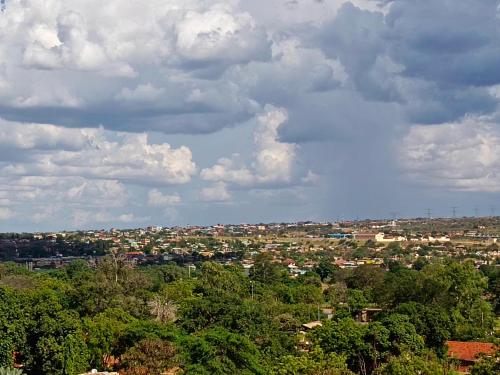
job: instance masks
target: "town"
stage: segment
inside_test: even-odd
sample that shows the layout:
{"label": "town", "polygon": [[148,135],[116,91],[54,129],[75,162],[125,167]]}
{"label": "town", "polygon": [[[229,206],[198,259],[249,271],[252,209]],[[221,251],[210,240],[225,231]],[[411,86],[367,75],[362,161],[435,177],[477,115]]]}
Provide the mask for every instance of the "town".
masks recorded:
{"label": "town", "polygon": [[141,229],[120,229],[25,234],[0,233],[0,260],[24,264],[30,268],[59,268],[79,258],[96,261],[109,254],[123,258],[130,266],[173,262],[195,268],[197,263],[210,260],[225,264],[237,263],[248,269],[253,265],[253,259],[258,253],[265,252],[272,254],[273,261],[285,265],[292,274],[302,274],[314,268],[320,259],[326,256],[338,268],[354,268],[361,265],[385,266],[390,261],[397,261],[410,268],[415,262],[424,263],[437,258],[455,258],[461,261],[471,261],[477,266],[495,264],[499,258],[500,218],[496,217],[485,218],[380,220],[348,221],[333,223],[316,223],[312,222],[226,225],[221,224],[207,227],[166,227],[154,226]]}

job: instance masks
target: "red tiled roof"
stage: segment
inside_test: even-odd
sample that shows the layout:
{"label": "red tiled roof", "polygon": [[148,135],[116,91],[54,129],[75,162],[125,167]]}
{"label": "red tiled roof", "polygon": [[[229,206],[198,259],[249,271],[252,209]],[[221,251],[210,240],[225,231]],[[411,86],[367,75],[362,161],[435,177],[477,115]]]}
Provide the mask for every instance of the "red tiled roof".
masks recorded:
{"label": "red tiled roof", "polygon": [[475,361],[480,354],[493,354],[497,347],[493,343],[479,342],[469,342],[449,341],[445,344],[447,344],[449,357],[464,361]]}

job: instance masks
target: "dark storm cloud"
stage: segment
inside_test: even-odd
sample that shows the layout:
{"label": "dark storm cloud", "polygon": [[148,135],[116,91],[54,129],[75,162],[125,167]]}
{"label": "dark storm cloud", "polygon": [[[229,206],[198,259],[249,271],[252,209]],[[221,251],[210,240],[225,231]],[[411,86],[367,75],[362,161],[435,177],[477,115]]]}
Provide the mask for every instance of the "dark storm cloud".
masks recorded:
{"label": "dark storm cloud", "polygon": [[500,27],[497,8],[498,2],[493,0],[475,1],[470,0],[420,1],[401,0],[392,2],[387,15],[360,9],[349,3],[342,7],[337,17],[320,30],[317,41],[328,55],[339,58],[348,71],[351,82],[362,95],[370,100],[398,102],[407,109],[407,115],[410,122],[437,123],[454,120],[466,114],[474,113],[483,114],[493,112],[496,108],[496,100],[489,95],[487,88],[500,82],[500,44]]}

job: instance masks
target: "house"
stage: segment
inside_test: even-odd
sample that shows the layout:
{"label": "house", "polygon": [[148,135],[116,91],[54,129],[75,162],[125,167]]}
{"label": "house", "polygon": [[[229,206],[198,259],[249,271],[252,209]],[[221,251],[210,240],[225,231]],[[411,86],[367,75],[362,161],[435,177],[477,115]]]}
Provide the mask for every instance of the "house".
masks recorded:
{"label": "house", "polygon": [[302,327],[306,329],[307,330],[311,330],[317,327],[321,327],[322,325],[323,324],[319,321],[311,321],[311,322],[303,324],[302,323]]}
{"label": "house", "polygon": [[397,242],[403,242],[407,241],[407,238],[403,236],[399,236],[387,235],[381,232],[375,235],[375,241],[378,242],[384,243]]}
{"label": "house", "polygon": [[446,235],[443,235],[439,237],[428,236],[427,241],[430,242],[449,242],[451,241],[450,237]]}
{"label": "house", "polygon": [[459,363],[458,371],[462,373],[468,373],[470,368],[478,359],[482,355],[493,355],[495,351],[499,349],[495,344],[484,342],[469,342],[451,341],[447,341],[446,345],[448,349],[447,354],[449,358],[457,360]]}

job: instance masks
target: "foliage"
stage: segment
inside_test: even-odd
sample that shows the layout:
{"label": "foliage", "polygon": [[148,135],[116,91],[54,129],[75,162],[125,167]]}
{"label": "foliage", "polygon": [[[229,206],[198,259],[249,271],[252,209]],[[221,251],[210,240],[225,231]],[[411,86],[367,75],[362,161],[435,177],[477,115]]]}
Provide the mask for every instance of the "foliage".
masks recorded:
{"label": "foliage", "polygon": [[187,357],[191,365],[187,366],[188,372],[194,374],[233,374],[237,373],[242,374],[264,374],[264,370],[259,363],[259,353],[255,345],[243,336],[228,331],[222,328],[218,328],[200,332],[198,335],[191,336],[185,340],[184,344],[188,350]]}
{"label": "foliage", "polygon": [[24,374],[22,370],[14,368],[2,367],[0,367],[0,375],[22,375]]}
{"label": "foliage", "polygon": [[484,356],[477,362],[471,367],[470,371],[471,375],[494,375],[500,373],[500,351],[497,350],[492,356]]}
{"label": "foliage", "polygon": [[335,272],[336,267],[335,267],[329,259],[323,258],[319,263],[315,269],[315,271],[320,277],[322,281],[325,281],[332,278]]}
{"label": "foliage", "polygon": [[353,374],[347,367],[345,357],[334,353],[325,354],[321,348],[316,348],[311,352],[296,356],[288,355],[281,358],[280,363],[275,365],[271,370],[271,373],[275,375],[349,375]]}
{"label": "foliage", "polygon": [[[471,340],[492,341],[497,271],[493,268],[476,269],[471,264],[448,261],[425,264],[418,270],[393,264],[389,271],[371,265],[351,270],[332,268],[329,255],[319,255],[316,270],[294,278],[266,252],[255,256],[255,265],[248,277],[240,266],[208,262],[197,264],[197,273],[187,273],[185,268],[171,264],[133,268],[114,256],[103,259],[96,267],[79,260],[60,270],[48,272],[31,272],[10,264],[0,264],[0,366],[13,367],[14,359],[23,364],[27,375],[44,373],[57,375],[81,373],[90,368],[118,370],[128,374],[159,373],[166,369],[178,367],[189,374],[284,374],[337,375],[357,373],[364,374],[442,374],[447,370],[445,344],[446,340]],[[362,324],[355,320],[357,313],[374,304],[384,309],[368,323]],[[485,357],[472,368],[475,374],[487,374],[497,370],[498,363]],[[302,324],[322,318],[322,325],[308,333],[303,342]],[[321,313],[320,308],[333,308],[333,318],[329,320]]]}
{"label": "foliage", "polygon": [[457,375],[459,374],[449,369],[447,365],[441,362],[431,355],[423,356],[418,356],[408,353],[404,353],[398,357],[393,357],[385,364],[375,371],[375,375],[413,375],[417,374],[434,375]]}
{"label": "foliage", "polygon": [[121,369],[125,371],[126,374],[143,374],[160,375],[170,368],[177,364],[177,350],[171,342],[166,341],[156,338],[148,338],[142,340],[126,351],[122,357]]}

